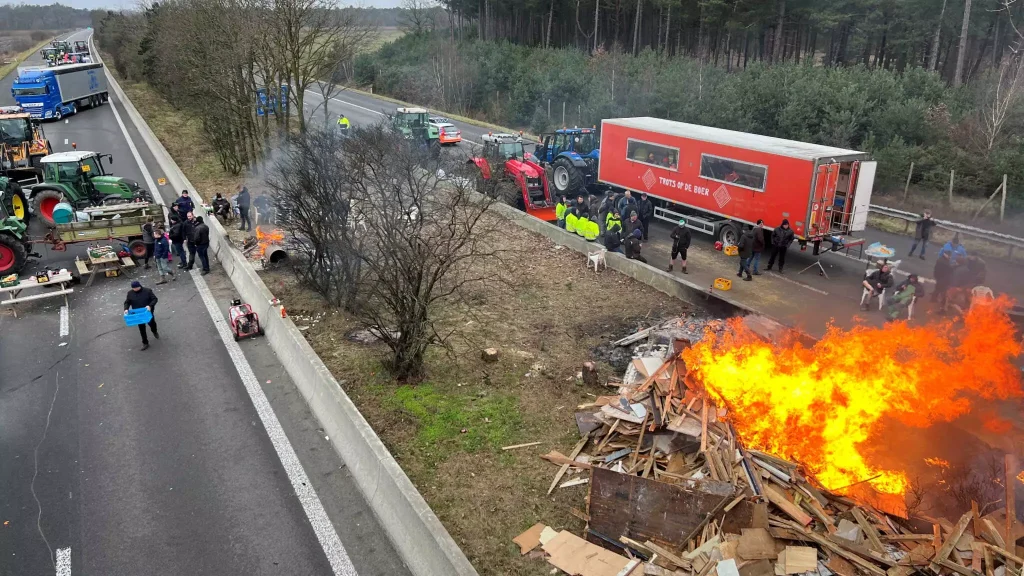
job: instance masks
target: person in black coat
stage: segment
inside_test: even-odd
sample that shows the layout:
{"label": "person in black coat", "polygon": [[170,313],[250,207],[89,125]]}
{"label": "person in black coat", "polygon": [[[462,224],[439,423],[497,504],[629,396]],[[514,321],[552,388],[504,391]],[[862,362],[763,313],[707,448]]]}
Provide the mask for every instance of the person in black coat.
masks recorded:
{"label": "person in black coat", "polygon": [[946,294],[950,286],[953,276],[954,266],[951,261],[951,255],[947,252],[938,257],[933,270],[933,275],[936,285],[931,297],[931,302],[940,304],[940,308],[944,309],[946,301]]}
{"label": "person in black coat", "polygon": [[171,242],[174,254],[178,255],[180,262],[177,268],[184,269],[187,265],[187,260],[184,247],[185,237],[184,233],[185,221],[180,220],[173,221],[168,232],[169,238]]}
{"label": "person in black coat", "polygon": [[771,250],[768,264],[766,270],[771,271],[778,257],[778,272],[782,274],[784,268],[787,250],[796,236],[790,226],[788,219],[784,219],[778,228],[774,229],[771,235]]}
{"label": "person in black coat", "polygon": [[239,191],[235,199],[238,208],[240,220],[240,226],[239,230],[245,230],[252,231],[252,226],[249,218],[250,206],[251,202],[250,198],[250,194],[246,187],[240,185]]}
{"label": "person in black coat", "polygon": [[187,263],[183,268],[190,271],[193,268],[197,250],[194,238],[195,227],[196,223],[194,214],[189,212],[186,219],[183,223],[182,234],[187,246],[188,254],[188,259]]}
{"label": "person in black coat", "polygon": [[650,223],[654,216],[654,206],[652,202],[648,197],[647,192],[641,194],[641,197],[637,205],[638,218],[641,222],[643,241],[647,241],[649,237],[649,229]]}
{"label": "person in black coat", "polygon": [[195,217],[196,224],[193,233],[193,240],[196,252],[198,255],[202,266],[201,275],[207,275],[210,271],[208,255],[208,250],[210,242],[209,237],[209,228],[204,222],[202,217]]}
{"label": "person in black coat", "polygon": [[924,260],[927,246],[930,236],[931,229],[935,224],[930,210],[924,210],[921,218],[915,222],[915,234],[909,256],[913,256],[919,244],[921,245],[920,259]]}
{"label": "person in black coat", "polygon": [[[126,299],[124,303],[124,315],[127,316],[129,309],[147,309],[152,313],[152,318],[148,324],[152,331],[154,336],[159,340],[159,335],[155,318],[155,307],[158,301],[157,297],[151,289],[142,287],[141,283],[137,279],[131,282],[131,290],[128,291]],[[149,348],[149,343],[147,335],[146,324],[138,325],[141,336],[143,345],[141,349],[143,351]]]}
{"label": "person in black coat", "polygon": [[681,270],[684,274],[688,274],[687,267],[687,252],[691,242],[691,232],[686,226],[686,219],[680,219],[677,226],[673,230],[670,236],[673,241],[670,262],[667,271],[672,272],[674,262],[678,255],[681,260]]}
{"label": "person in black coat", "polygon": [[625,252],[625,256],[629,259],[637,260],[646,264],[648,261],[641,254],[641,246],[642,231],[640,228],[636,228],[627,238],[624,244]]}
{"label": "person in black coat", "polygon": [[752,229],[746,226],[737,244],[739,260],[739,270],[736,276],[741,277],[746,281],[751,281],[752,279],[750,268],[750,264],[753,256],[754,236]]}

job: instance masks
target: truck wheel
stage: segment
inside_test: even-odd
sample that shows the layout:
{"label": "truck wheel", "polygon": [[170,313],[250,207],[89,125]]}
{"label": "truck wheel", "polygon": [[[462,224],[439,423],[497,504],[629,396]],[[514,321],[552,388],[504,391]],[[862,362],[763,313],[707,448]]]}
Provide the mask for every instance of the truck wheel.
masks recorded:
{"label": "truck wheel", "polygon": [[128,250],[131,255],[136,258],[140,259],[145,258],[147,251],[145,243],[138,239],[130,241],[128,245]]}
{"label": "truck wheel", "polygon": [[63,117],[62,108],[61,106],[58,106],[55,111],[54,118],[56,121],[60,121]]}
{"label": "truck wheel", "polygon": [[61,202],[63,197],[61,193],[55,190],[42,190],[34,194],[33,199],[34,213],[41,218],[47,226],[51,227],[55,225],[53,217],[53,211],[57,204]]}
{"label": "truck wheel", "polygon": [[579,170],[566,157],[556,159],[553,163],[552,179],[558,193],[573,196],[584,187],[583,177]]}
{"label": "truck wheel", "polygon": [[19,272],[27,260],[28,254],[26,247],[19,239],[10,234],[0,234],[0,274],[6,275]]}
{"label": "truck wheel", "polygon": [[740,235],[739,229],[736,224],[730,222],[722,225],[719,230],[718,239],[722,242],[723,246],[737,245]]}

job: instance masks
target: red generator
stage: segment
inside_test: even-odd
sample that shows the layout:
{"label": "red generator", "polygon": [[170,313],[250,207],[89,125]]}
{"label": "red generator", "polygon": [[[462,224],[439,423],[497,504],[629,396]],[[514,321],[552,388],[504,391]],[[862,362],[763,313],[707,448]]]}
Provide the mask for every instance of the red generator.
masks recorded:
{"label": "red generator", "polygon": [[251,305],[243,303],[237,299],[232,301],[229,311],[229,320],[234,339],[236,342],[244,338],[265,334],[260,322],[258,315],[252,310]]}
{"label": "red generator", "polygon": [[752,225],[762,218],[767,229],[778,227],[787,218],[798,240],[811,242],[832,241],[865,229],[877,163],[862,152],[647,117],[606,120],[602,121],[599,181],[619,188],[647,193],[655,199],[655,217],[674,223],[684,216],[692,229],[714,236],[725,245],[737,244],[742,224]]}

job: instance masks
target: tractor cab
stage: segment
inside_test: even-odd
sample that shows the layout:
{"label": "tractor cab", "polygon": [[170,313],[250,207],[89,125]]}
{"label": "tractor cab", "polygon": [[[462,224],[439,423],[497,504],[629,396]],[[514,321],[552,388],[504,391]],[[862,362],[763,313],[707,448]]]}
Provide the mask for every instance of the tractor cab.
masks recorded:
{"label": "tractor cab", "polygon": [[439,136],[439,130],[435,127],[431,126],[427,110],[420,108],[397,108],[393,120],[393,125],[405,138],[426,141],[437,140]]}
{"label": "tractor cab", "polygon": [[19,169],[25,169],[38,167],[40,159],[50,153],[50,148],[39,122],[32,120],[30,113],[18,106],[0,107],[0,168],[4,171]]}
{"label": "tractor cab", "polygon": [[600,154],[599,134],[596,128],[582,128],[563,129],[541,136],[541,141],[535,146],[535,154],[541,163],[552,166],[552,179],[557,193],[572,196],[582,193],[590,186],[596,184]]}
{"label": "tractor cab", "polygon": [[90,52],[89,45],[87,41],[74,41],[74,52],[79,53],[89,54]]}
{"label": "tractor cab", "polygon": [[40,54],[44,61],[48,66],[55,66],[58,62],[60,58],[61,54],[57,48],[51,47],[47,47],[40,50]]}
{"label": "tractor cab", "polygon": [[582,157],[591,157],[599,148],[598,134],[596,129],[585,129],[574,128],[558,130],[556,132],[542,135],[541,142],[536,145],[535,155],[545,162],[553,162],[558,156],[564,152],[574,153]]}
{"label": "tractor cab", "polygon": [[76,186],[83,185],[98,176],[106,176],[100,161],[102,157],[106,157],[109,165],[113,158],[109,155],[99,155],[93,152],[84,152],[74,151],[54,154],[44,157],[41,162],[43,167],[43,175],[46,182],[64,183]]}
{"label": "tractor cab", "polygon": [[510,134],[500,134],[492,135],[490,134],[483,137],[483,157],[489,160],[504,162],[510,159],[514,159],[522,161],[526,159],[526,154],[522,139]]}

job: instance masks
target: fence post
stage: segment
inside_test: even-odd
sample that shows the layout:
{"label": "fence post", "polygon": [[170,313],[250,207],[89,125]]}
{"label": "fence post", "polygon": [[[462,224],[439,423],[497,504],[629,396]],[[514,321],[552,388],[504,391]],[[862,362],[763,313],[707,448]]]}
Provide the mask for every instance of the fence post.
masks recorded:
{"label": "fence post", "polygon": [[906,182],[904,190],[903,198],[905,201],[908,195],[909,185],[911,181],[915,165],[912,161]]}
{"label": "fence post", "polygon": [[550,112],[551,104],[551,99],[549,98],[547,102],[547,116],[548,122],[550,122],[550,118],[551,110]]}
{"label": "fence post", "polygon": [[950,178],[948,192],[948,202],[951,207],[953,203],[953,191],[955,174],[955,170],[950,170]]}
{"label": "fence post", "polygon": [[1003,222],[1005,214],[1005,209],[1007,194],[1007,175],[1004,173],[1002,183],[1002,192],[1000,208],[1000,222]]}
{"label": "fence post", "polygon": [[563,101],[562,112],[562,124],[561,122],[563,129],[565,126],[565,119],[566,103],[567,102]]}
{"label": "fence post", "polygon": [[577,126],[582,126],[582,107],[580,103],[578,106],[578,119]]}

